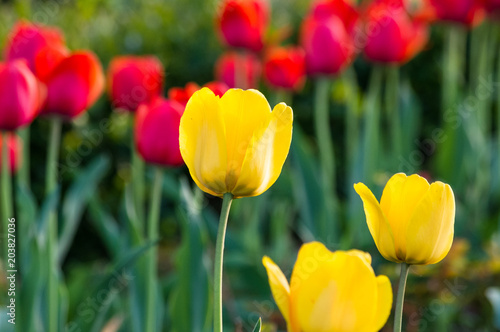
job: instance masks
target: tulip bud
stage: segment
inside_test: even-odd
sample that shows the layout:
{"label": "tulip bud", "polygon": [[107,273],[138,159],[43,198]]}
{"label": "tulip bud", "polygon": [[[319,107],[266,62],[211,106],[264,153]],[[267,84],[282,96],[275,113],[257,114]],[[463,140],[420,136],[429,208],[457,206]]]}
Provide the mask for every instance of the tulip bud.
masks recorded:
{"label": "tulip bud", "polygon": [[9,61],[16,59],[24,59],[28,62],[28,66],[33,72],[35,69],[35,59],[39,51],[50,44],[54,47],[64,47],[64,40],[62,34],[58,29],[46,27],[21,20],[14,27],[8,38],[5,50],[5,58]]}
{"label": "tulip bud", "polygon": [[163,65],[155,56],[145,56],[141,57],[135,56],[120,56],[114,58],[110,63],[107,75],[108,83],[108,91],[114,107],[130,111],[135,112],[141,103],[149,103],[153,100],[161,95],[163,89],[164,73]]}
{"label": "tulip bud", "polygon": [[267,3],[261,0],[225,0],[222,5],[222,9],[219,16],[218,23],[222,37],[226,44],[233,47],[240,47],[257,52],[261,50],[263,46],[263,39],[268,24],[269,10]]}
{"label": "tulip bud", "polygon": [[425,179],[415,174],[407,177],[404,173],[397,173],[387,183],[384,189],[380,204],[372,193],[363,183],[354,184],[354,188],[363,200],[368,227],[378,249],[382,256],[388,260],[399,263],[404,262],[408,264],[433,264],[442,260],[450,250],[453,241],[455,214],[455,202],[453,192],[450,186],[438,181],[430,185]]}
{"label": "tulip bud", "polygon": [[302,88],[305,81],[305,56],[304,52],[301,48],[293,47],[289,47],[287,48],[275,48],[267,52],[264,62],[264,75],[268,83],[274,87],[289,90],[299,90]]}
{"label": "tulip bud", "polygon": [[[6,134],[0,135],[0,152],[3,147],[3,140],[5,139],[5,135],[8,135],[7,141],[9,154],[9,167],[11,174],[15,174],[21,165],[22,159],[21,161],[22,153],[22,142],[20,138],[16,134],[12,133],[8,133]],[[3,165],[2,157],[2,153],[0,153],[0,170]]]}
{"label": "tulip bud", "polygon": [[343,0],[335,1],[324,0],[315,4],[311,12],[304,21],[301,28],[301,44],[305,51],[307,71],[309,75],[332,75],[337,74],[354,60],[357,49],[354,40],[355,31],[358,21],[358,14],[354,8],[347,2]]}
{"label": "tulip bud", "polygon": [[256,196],[264,192],[277,180],[289,151],[291,141],[293,114],[291,108],[282,103],[276,105],[272,111],[265,97],[257,90],[230,89],[220,98],[207,88],[202,88],[193,95],[187,105],[180,124],[179,141],[181,153],[193,179],[202,190],[212,195],[221,197],[226,193],[232,193],[234,198]]}
{"label": "tulip bud", "polygon": [[[43,114],[55,114],[67,119],[71,119],[82,113],[96,101],[102,92],[104,87],[104,76],[101,65],[97,57],[91,51],[78,51],[59,61],[43,80],[47,87],[47,98],[42,111]],[[37,57],[37,68],[42,59]]]}
{"label": "tulip bud", "polygon": [[236,85],[235,70],[238,65],[238,73],[242,75],[241,81],[242,80],[246,87],[257,88],[261,73],[261,65],[257,57],[252,54],[244,54],[233,52],[228,52],[220,57],[217,61],[215,68],[215,75],[218,81],[224,82],[228,86],[235,89]]}
{"label": "tulip bud", "polygon": [[364,16],[367,34],[367,39],[364,51],[367,58],[376,62],[402,64],[408,61],[423,49],[428,39],[428,32],[427,25],[422,21],[411,18],[404,6],[403,1],[377,0],[369,6]]}
{"label": "tulip bud", "polygon": [[291,332],[344,331],[379,331],[385,324],[390,314],[392,303],[392,288],[389,280],[385,275],[376,276],[371,266],[371,256],[367,253],[355,250],[330,252],[322,243],[313,242],[302,245],[292,272],[290,285],[280,268],[267,256],[263,258],[263,264],[267,271],[270,287],[274,298],[287,323],[287,330]]}
{"label": "tulip bud", "polygon": [[137,110],[135,125],[135,141],[138,152],[146,162],[166,166],[179,166],[184,163],[179,150],[179,124],[183,111],[183,107],[179,102],[158,98],[149,104],[141,104]]}
{"label": "tulip bud", "polygon": [[27,65],[25,60],[16,60],[8,63],[0,63],[0,130],[14,130],[32,122],[39,112],[44,96],[44,89],[30,70]]}
{"label": "tulip bud", "polygon": [[482,0],[430,0],[430,4],[434,10],[436,17],[440,20],[463,24],[470,27],[475,26],[482,22],[485,16],[484,6],[483,5]]}

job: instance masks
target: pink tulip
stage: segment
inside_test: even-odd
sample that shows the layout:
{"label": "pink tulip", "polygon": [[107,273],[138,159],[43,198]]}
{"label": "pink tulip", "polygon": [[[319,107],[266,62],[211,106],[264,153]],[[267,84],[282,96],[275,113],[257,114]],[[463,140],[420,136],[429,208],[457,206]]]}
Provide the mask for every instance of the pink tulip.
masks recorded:
{"label": "pink tulip", "polygon": [[45,95],[44,87],[38,81],[27,65],[26,60],[15,60],[7,63],[0,63],[0,130],[14,130],[32,122],[39,112]]}
{"label": "pink tulip", "polygon": [[367,34],[364,52],[368,59],[375,62],[402,64],[408,61],[421,51],[427,42],[428,38],[428,31],[427,24],[421,20],[412,18],[406,10],[405,6],[402,0],[376,0],[370,4],[363,16]]}
{"label": "pink tulip", "polygon": [[114,107],[124,109],[133,112],[135,112],[141,103],[148,103],[161,95],[163,89],[164,73],[164,69],[159,59],[153,56],[120,56],[113,59],[109,66],[107,78],[108,78],[108,91]]}
{"label": "pink tulip", "polygon": [[179,130],[180,120],[184,110],[184,107],[176,101],[158,98],[149,104],[141,104],[138,109],[136,114],[135,129],[135,141],[138,152],[146,162],[166,166],[179,166],[184,163],[180,153],[179,144]]}
{"label": "pink tulip", "polygon": [[45,27],[22,20],[15,25],[10,34],[5,49],[5,58],[9,61],[17,59],[26,59],[28,63],[28,66],[33,72],[35,68],[35,59],[39,51],[50,44],[54,47],[64,47],[64,40],[62,34],[58,29],[50,27]]}
{"label": "pink tulip", "polygon": [[354,7],[344,0],[324,0],[316,3],[311,11],[303,22],[301,30],[301,44],[306,53],[306,63],[308,75],[333,75],[337,74],[354,60],[357,49],[355,43],[355,34],[358,21],[358,14]]}

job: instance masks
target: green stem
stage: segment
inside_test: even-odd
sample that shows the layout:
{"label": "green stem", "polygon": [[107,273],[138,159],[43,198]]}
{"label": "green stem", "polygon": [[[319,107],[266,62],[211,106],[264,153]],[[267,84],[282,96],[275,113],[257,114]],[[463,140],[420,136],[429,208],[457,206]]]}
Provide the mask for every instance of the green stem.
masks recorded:
{"label": "green stem", "polygon": [[[145,332],[152,332],[156,331],[156,301],[155,290],[157,283],[156,271],[157,261],[157,247],[153,246],[150,250],[147,259],[147,269],[148,281],[146,286],[147,290],[146,312],[147,318],[145,322]],[[154,241],[158,236],[159,227],[160,207],[162,190],[163,176],[163,170],[159,166],[155,170],[153,186],[151,194],[148,221],[148,241]]]}
{"label": "green stem", "polygon": [[135,116],[132,112],[131,115],[130,127],[131,133],[131,149],[132,157],[131,155],[132,163],[131,175],[132,177],[132,185],[134,196],[134,204],[137,220],[136,220],[139,224],[143,225],[145,220],[144,203],[145,190],[144,187],[144,163],[139,155],[135,145],[135,140],[134,131],[135,133],[134,122]]}
{"label": "green stem", "polygon": [[371,184],[373,181],[373,177],[375,172],[379,150],[380,111],[379,100],[380,89],[382,78],[382,68],[378,66],[375,66],[371,75],[369,86],[368,94],[365,99],[364,110],[364,135],[363,150],[364,156],[363,164],[364,168],[363,173],[363,179]]}
{"label": "green stem", "polygon": [[410,264],[405,263],[401,263],[401,270],[398,289],[397,296],[395,313],[394,320],[394,332],[401,332],[402,324],[402,319],[404,300],[405,291],[406,285]]}
{"label": "green stem", "polygon": [[[358,143],[358,134],[359,129],[358,122],[358,94],[355,73],[352,68],[347,68],[344,72],[342,76],[347,93],[346,100],[345,129],[346,150],[347,160],[347,168],[348,172],[351,172]],[[352,178],[352,174],[348,174],[348,179]]]}
{"label": "green stem", "polygon": [[224,244],[229,212],[233,198],[232,193],[226,193],[223,197],[223,202],[219,222],[216,244],[215,255],[214,282],[214,332],[223,332],[222,306],[222,280],[223,264]]}
{"label": "green stem", "polygon": [[20,137],[23,143],[22,153],[21,164],[20,168],[18,172],[18,179],[20,183],[24,185],[28,188],[30,187],[30,147],[30,127],[28,126],[18,131]]}
{"label": "green stem", "polygon": [[336,177],[334,147],[332,141],[330,126],[329,107],[329,102],[330,80],[325,77],[320,77],[316,83],[314,104],[315,102],[315,114],[314,118],[315,122],[316,138],[319,151],[321,170],[321,177],[323,193],[327,215],[320,219],[320,228],[318,233],[325,240],[337,234],[336,229],[336,224],[335,220],[337,212]]}
{"label": "green stem", "polygon": [[9,133],[4,131],[2,139],[2,146],[1,185],[2,209],[2,218],[3,234],[5,246],[4,250],[5,250],[3,257],[5,258],[4,263],[4,270],[8,269],[8,220],[13,217],[12,194],[10,171],[9,150]]}
{"label": "green stem", "polygon": [[399,104],[399,67],[394,65],[386,67],[386,88],[385,103],[389,119],[391,134],[392,151],[391,152],[392,158],[396,164],[399,162],[399,156],[402,156],[402,141],[401,124]]}
{"label": "green stem", "polygon": [[[48,222],[48,251],[47,255],[48,263],[48,301],[48,305],[47,309],[49,313],[48,318],[48,331],[58,331],[58,297],[57,274],[57,250],[58,234],[57,215],[56,211],[51,211]],[[51,125],[51,131],[47,157],[46,170],[46,194],[47,196],[53,193],[57,186],[57,182],[58,170],[57,166],[60,144],[60,140],[62,124],[61,119],[53,117]]]}

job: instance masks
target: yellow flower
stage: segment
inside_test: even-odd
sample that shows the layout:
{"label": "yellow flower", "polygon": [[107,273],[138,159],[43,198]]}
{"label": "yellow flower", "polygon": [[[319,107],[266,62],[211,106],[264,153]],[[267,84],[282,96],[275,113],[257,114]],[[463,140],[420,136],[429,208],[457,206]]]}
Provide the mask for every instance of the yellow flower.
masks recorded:
{"label": "yellow flower", "polygon": [[289,332],[368,332],[379,331],[385,324],[389,316],[392,305],[392,288],[389,280],[385,275],[376,277],[371,266],[371,255],[357,250],[331,252],[322,244],[318,242],[312,242],[303,245],[299,251],[297,260],[292,273],[290,286],[279,267],[267,255],[263,259],[263,263],[266,268],[272,293],[279,308],[287,323]]}
{"label": "yellow flower", "polygon": [[190,99],[181,120],[179,137],[180,151],[193,179],[202,190],[212,195],[221,197],[226,193],[232,193],[235,198],[261,195],[277,180],[289,151],[291,141],[293,116],[292,109],[283,103],[277,104],[272,112],[266,98],[257,90],[230,89],[220,98],[207,88],[203,88],[195,93]]}
{"label": "yellow flower", "polygon": [[401,172],[391,177],[384,189],[380,204],[370,190],[362,183],[355,184],[354,188],[363,200],[368,227],[378,249],[382,256],[388,260],[399,263],[404,262],[411,264],[433,264],[442,260],[447,254],[451,247],[453,241],[455,212],[455,202],[453,192],[449,185],[438,181],[430,185],[425,179],[417,175],[407,176]]}

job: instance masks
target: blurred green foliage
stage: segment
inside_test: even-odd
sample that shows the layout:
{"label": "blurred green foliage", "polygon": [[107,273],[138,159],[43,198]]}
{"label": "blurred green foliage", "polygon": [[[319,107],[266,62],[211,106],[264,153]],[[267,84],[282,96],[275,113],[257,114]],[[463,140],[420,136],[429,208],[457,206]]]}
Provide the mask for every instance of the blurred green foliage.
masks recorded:
{"label": "blurred green foliage", "polygon": [[[383,260],[374,246],[365,223],[360,199],[353,195],[352,183],[366,180],[355,176],[344,161],[347,157],[344,118],[350,100],[361,105],[367,92],[372,65],[359,56],[354,65],[359,91],[344,81],[338,79],[332,87],[331,122],[337,159],[337,190],[342,204],[342,218],[340,239],[332,235],[319,234],[315,227],[316,214],[329,202],[322,202],[312,117],[313,82],[308,82],[303,91],[291,99],[295,115],[295,132],[290,156],[278,181],[270,191],[259,197],[235,201],[230,217],[226,248],[224,290],[225,319],[228,330],[251,331],[260,316],[264,319],[263,330],[284,329],[285,325],[272,299],[261,259],[264,254],[271,256],[289,277],[299,244],[320,237],[330,249],[354,247],[371,252],[376,272],[388,275],[395,285],[396,275],[395,266]],[[113,56],[124,54],[155,54],[166,67],[166,89],[192,81],[202,84],[213,80],[214,62],[225,50],[217,35],[214,17],[219,5],[217,0],[49,0],[31,1],[25,0],[0,2],[0,42],[4,42],[13,24],[22,17],[45,24],[58,26],[64,33],[70,49],[88,48],[97,53],[105,68]],[[90,111],[64,127],[61,153],[62,187],[65,192],[78,172],[97,155],[109,156],[110,167],[84,214],[63,266],[69,297],[68,322],[82,321],[82,307],[89,295],[89,289],[98,289],[114,266],[122,264],[120,249],[125,248],[124,231],[127,227],[124,191],[130,179],[129,148],[130,135],[127,115],[112,112],[110,102],[104,95]],[[484,199],[488,202],[479,220],[470,220],[469,185],[463,185],[457,193],[457,245],[443,263],[429,268],[415,269],[410,277],[405,313],[409,331],[491,331],[498,326],[498,300],[493,308],[485,295],[488,288],[500,282],[500,253],[498,231],[500,220],[500,164],[498,154],[494,160],[491,190]],[[211,307],[210,281],[212,249],[215,237],[220,200],[201,195],[193,186],[186,169],[168,170],[165,182],[160,231],[159,273],[161,277],[161,293],[166,301],[162,319],[165,331],[210,331]],[[432,154],[422,153],[424,139],[432,136],[433,130],[443,125],[440,101],[442,61],[443,27],[433,28],[427,50],[401,69],[401,100],[407,158],[414,152],[422,156],[414,172],[425,171],[433,178],[442,179],[433,166]],[[300,22],[310,5],[308,0],[272,0],[271,36],[281,35],[289,27],[285,42],[297,42]],[[31,154],[33,192],[39,203],[43,193],[48,122],[40,118],[32,125]],[[106,309],[91,318],[96,330],[107,324],[118,324],[124,332],[130,327],[126,317],[130,305],[128,290],[119,292]],[[372,180],[379,198],[381,189],[390,175],[385,166]],[[82,156],[77,150],[84,142],[91,145],[91,155]],[[263,84],[262,89],[271,101],[273,92]],[[390,143],[382,130],[382,146]],[[360,107],[356,118],[362,119],[364,107]],[[384,331],[390,331],[390,319]]]}

